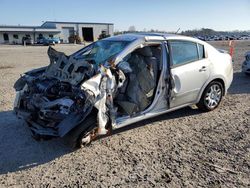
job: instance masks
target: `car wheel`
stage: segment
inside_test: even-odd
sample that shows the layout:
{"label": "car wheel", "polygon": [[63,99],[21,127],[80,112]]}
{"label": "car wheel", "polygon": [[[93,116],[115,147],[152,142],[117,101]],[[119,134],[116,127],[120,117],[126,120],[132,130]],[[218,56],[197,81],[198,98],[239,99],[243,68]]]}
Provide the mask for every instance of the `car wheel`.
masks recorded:
{"label": "car wheel", "polygon": [[198,108],[204,111],[211,111],[217,108],[219,105],[221,101],[223,94],[223,87],[221,83],[216,81],[213,81],[208,85],[204,91],[198,104],[197,105]]}
{"label": "car wheel", "polygon": [[87,145],[90,144],[91,140],[90,139],[90,133],[95,129],[97,125],[97,121],[96,116],[92,115],[91,115],[85,119],[82,123],[73,129],[64,137],[66,144],[72,148],[77,149]]}

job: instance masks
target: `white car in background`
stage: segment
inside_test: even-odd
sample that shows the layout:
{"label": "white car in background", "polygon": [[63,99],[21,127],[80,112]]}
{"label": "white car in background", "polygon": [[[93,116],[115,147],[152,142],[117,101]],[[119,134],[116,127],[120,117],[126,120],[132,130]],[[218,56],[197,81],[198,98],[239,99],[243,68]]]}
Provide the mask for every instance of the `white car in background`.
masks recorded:
{"label": "white car in background", "polygon": [[245,55],[245,60],[242,65],[242,73],[243,71],[246,75],[250,75],[250,51],[248,51]]}

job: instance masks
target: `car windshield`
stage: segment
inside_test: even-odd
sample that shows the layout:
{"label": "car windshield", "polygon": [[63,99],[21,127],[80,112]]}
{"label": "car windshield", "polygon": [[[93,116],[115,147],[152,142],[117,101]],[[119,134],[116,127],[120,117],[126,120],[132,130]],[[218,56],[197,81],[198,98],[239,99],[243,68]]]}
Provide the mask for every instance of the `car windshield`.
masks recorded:
{"label": "car windshield", "polygon": [[124,41],[106,40],[100,40],[75,53],[74,55],[76,59],[83,59],[92,63],[96,65],[104,64],[104,63],[112,58],[116,55],[120,53],[131,41]]}

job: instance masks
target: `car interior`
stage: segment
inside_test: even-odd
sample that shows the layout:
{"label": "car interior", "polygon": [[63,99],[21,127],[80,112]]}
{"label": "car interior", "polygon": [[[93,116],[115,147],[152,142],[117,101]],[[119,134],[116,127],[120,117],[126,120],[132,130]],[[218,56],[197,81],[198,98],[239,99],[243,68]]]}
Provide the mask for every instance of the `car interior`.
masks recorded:
{"label": "car interior", "polygon": [[114,102],[118,109],[118,116],[127,115],[134,115],[145,110],[153,101],[161,69],[161,53],[162,55],[161,45],[156,44],[154,45],[147,46],[135,50],[131,53],[127,55],[124,59],[130,67],[132,71],[125,73],[126,80],[121,88],[119,88],[117,96],[114,98]]}

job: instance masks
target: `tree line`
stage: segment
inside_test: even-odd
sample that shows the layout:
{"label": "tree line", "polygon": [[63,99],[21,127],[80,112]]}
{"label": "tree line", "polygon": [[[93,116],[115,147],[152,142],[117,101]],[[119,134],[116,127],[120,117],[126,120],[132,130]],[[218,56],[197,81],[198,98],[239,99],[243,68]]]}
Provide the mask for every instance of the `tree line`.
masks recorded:
{"label": "tree line", "polygon": [[180,34],[188,36],[204,36],[221,35],[250,35],[250,30],[246,31],[241,31],[237,30],[233,31],[216,31],[212,29],[208,28],[195,29],[191,30],[187,30],[179,32],[179,28],[177,31],[171,31],[169,32],[155,29],[145,30],[147,29],[140,30],[136,30],[136,28],[135,26],[131,26],[127,29],[129,30],[121,31],[116,30],[114,33],[114,35],[129,33],[146,32],[166,33],[174,33],[178,32],[179,35]]}

